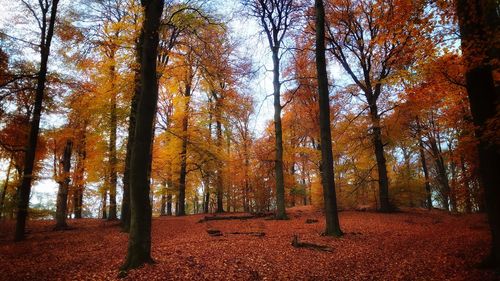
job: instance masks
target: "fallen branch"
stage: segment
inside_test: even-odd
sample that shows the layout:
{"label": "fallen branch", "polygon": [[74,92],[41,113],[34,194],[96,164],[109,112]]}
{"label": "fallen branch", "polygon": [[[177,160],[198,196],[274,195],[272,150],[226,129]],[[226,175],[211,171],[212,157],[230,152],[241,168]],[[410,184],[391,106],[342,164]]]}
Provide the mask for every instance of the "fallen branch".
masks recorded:
{"label": "fallen branch", "polygon": [[208,229],[207,232],[210,236],[221,236],[223,235],[221,231],[216,229]]}
{"label": "fallen branch", "polygon": [[294,235],[291,245],[296,248],[307,248],[322,251],[330,252],[333,250],[329,247],[324,245],[315,244],[306,242],[300,242],[297,235]]}
{"label": "fallen branch", "polygon": [[244,235],[248,235],[261,237],[265,236],[265,233],[263,232],[230,232],[230,234]]}
{"label": "fallen branch", "polygon": [[306,219],[305,223],[308,224],[318,223],[318,220],[316,219]]}
{"label": "fallen branch", "polygon": [[209,221],[218,220],[243,220],[259,218],[266,217],[273,215],[275,215],[271,213],[259,213],[250,215],[228,216],[206,216],[202,219],[197,222],[200,223],[201,223]]}

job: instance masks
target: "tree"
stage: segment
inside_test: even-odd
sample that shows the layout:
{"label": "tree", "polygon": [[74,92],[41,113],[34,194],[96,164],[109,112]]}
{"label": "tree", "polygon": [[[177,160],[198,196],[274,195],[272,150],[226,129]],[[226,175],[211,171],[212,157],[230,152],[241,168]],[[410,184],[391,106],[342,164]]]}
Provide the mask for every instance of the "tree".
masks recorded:
{"label": "tree", "polygon": [[362,92],[368,105],[371,122],[370,133],[377,165],[379,189],[380,211],[387,212],[391,210],[389,195],[389,183],[382,131],[382,113],[380,101],[384,86],[388,86],[388,81],[399,71],[413,64],[419,56],[425,54],[428,50],[427,42],[422,34],[432,27],[420,1],[411,1],[394,0],[388,1],[330,0],[328,7],[327,16],[328,20],[327,39],[332,54]]}
{"label": "tree", "polygon": [[68,194],[70,179],[71,157],[73,144],[72,140],[68,139],[64,148],[63,156],[61,160],[62,168],[62,172],[59,176],[58,183],[59,181],[59,187],[57,195],[56,216],[56,224],[55,229],[63,229],[67,227],[66,219],[67,215],[67,210]]}
{"label": "tree", "polygon": [[491,163],[499,163],[500,159],[498,136],[498,131],[492,128],[498,127],[500,98],[500,90],[493,76],[493,70],[498,71],[498,41],[500,37],[500,18],[497,11],[498,5],[497,1],[491,0],[484,1],[470,0],[456,0],[456,7],[461,37],[461,47],[466,65],[465,73],[467,89],[473,121],[476,128],[475,133],[478,140],[479,162],[479,172],[482,184],[484,188],[488,218],[492,235],[491,251],[488,264],[500,271],[500,174],[497,167]]}
{"label": "tree", "polygon": [[158,90],[156,64],[158,51],[160,21],[164,5],[164,0],[142,0],[141,4],[144,10],[144,17],[139,42],[141,49],[140,78],[141,92],[137,109],[135,129],[131,157],[130,180],[130,199],[131,217],[127,259],[120,269],[125,272],[129,269],[136,268],[145,263],[151,263],[153,260],[151,256],[151,205],[149,196],[150,188],[151,149],[153,138],[153,125],[157,106]]}
{"label": "tree", "polygon": [[18,190],[18,197],[15,239],[17,241],[23,240],[25,236],[25,229],[28,212],[30,194],[33,175],[33,169],[35,162],[35,155],[39,131],[41,113],[47,74],[47,67],[51,44],[55,26],[57,9],[59,0],[39,2],[41,14],[40,19],[36,14],[34,8],[30,6],[27,7],[35,16],[41,32],[40,37],[40,66],[37,77],[37,85],[32,118],[30,124],[30,130],[27,149],[25,155],[22,182]]}
{"label": "tree", "polygon": [[276,191],[277,219],[286,219],[284,179],[283,164],[283,143],[281,115],[282,107],[280,99],[282,82],[280,78],[280,64],[285,36],[291,25],[294,15],[297,11],[297,7],[294,0],[254,0],[249,4],[252,10],[253,16],[257,17],[267,37],[269,46],[272,52],[273,70],[273,87],[274,109],[275,148],[275,171]]}
{"label": "tree", "polygon": [[316,63],[318,84],[319,106],[319,117],[321,141],[320,143],[321,149],[321,174],[323,190],[325,214],[326,220],[326,227],[325,234],[333,236],[341,236],[342,232],[340,228],[337,210],[337,202],[335,188],[333,160],[332,145],[330,123],[330,103],[328,87],[328,79],[326,66],[325,45],[325,14],[323,0],[315,0],[316,24]]}

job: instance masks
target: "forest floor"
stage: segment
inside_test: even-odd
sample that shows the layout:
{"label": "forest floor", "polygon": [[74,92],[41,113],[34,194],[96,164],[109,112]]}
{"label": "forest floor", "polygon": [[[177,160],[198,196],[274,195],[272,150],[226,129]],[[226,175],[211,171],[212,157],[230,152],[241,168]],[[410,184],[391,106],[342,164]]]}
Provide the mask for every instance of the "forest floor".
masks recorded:
{"label": "forest floor", "polygon": [[[339,239],[320,236],[325,224],[321,212],[309,207],[288,208],[290,220],[279,221],[262,218],[245,220],[227,220],[200,222],[204,215],[194,215],[183,217],[162,217],[153,219],[152,254],[156,263],[129,272],[125,280],[469,280],[495,280],[494,272],[478,269],[477,265],[487,252],[490,241],[487,222],[484,215],[452,215],[439,211],[412,210],[392,214],[346,211],[340,213],[340,222],[345,235]],[[93,219],[69,220],[73,229],[65,231],[52,231],[53,221],[30,221],[28,225],[29,233],[26,241],[15,243],[11,241],[13,222],[0,222],[0,280],[113,280],[117,278],[119,265],[123,262],[127,248],[127,235],[121,232],[118,223]],[[308,248],[295,248],[291,244],[294,235],[298,235],[299,241],[328,246],[331,251],[321,251]],[[206,230],[220,230],[222,236],[210,236]],[[306,223],[307,219],[318,220],[318,223]]]}

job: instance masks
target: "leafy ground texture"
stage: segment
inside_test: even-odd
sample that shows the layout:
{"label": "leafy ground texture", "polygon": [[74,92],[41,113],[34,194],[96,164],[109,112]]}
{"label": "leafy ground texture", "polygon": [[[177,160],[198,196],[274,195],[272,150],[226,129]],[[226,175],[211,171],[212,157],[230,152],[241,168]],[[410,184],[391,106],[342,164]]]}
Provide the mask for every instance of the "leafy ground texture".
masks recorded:
{"label": "leafy ground texture", "polygon": [[[325,224],[321,212],[311,207],[299,207],[287,210],[291,220],[279,221],[263,218],[243,220],[218,220],[199,222],[203,215],[195,215],[183,217],[165,217],[153,219],[152,247],[153,257],[156,263],[131,271],[123,280],[496,280],[495,273],[476,267],[488,251],[490,240],[486,218],[482,215],[451,215],[438,211],[412,210],[391,214],[346,211],[340,213],[341,226],[346,235],[339,239],[320,236]],[[93,219],[69,220],[73,230],[52,231],[54,221],[30,221],[28,225],[29,234],[26,241],[15,243],[11,241],[13,222],[0,223],[0,280],[117,280],[118,269],[126,254],[127,234],[121,233],[117,222],[109,222]],[[327,246],[332,251],[320,251],[309,248],[296,248],[290,245],[295,234],[299,241]],[[220,230],[221,236],[211,236],[206,230]]]}

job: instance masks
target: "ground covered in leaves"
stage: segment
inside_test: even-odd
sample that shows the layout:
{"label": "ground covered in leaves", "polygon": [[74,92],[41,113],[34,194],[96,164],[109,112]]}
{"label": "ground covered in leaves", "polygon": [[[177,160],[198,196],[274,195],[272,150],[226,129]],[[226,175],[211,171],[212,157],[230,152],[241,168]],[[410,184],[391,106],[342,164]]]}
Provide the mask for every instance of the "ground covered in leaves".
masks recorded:
{"label": "ground covered in leaves", "polygon": [[[392,214],[382,214],[366,212],[340,212],[341,225],[345,235],[339,239],[320,236],[324,226],[322,214],[311,207],[300,207],[287,210],[291,220],[277,221],[264,218],[241,220],[223,220],[199,222],[204,215],[153,218],[153,257],[156,263],[130,272],[124,280],[461,280],[495,280],[495,275],[490,271],[479,269],[475,266],[481,261],[487,251],[490,239],[486,219],[483,215],[451,215],[438,211],[414,210]],[[121,232],[118,223],[92,219],[69,220],[73,229],[65,231],[52,231],[53,221],[33,221],[28,224],[29,233],[27,241],[15,243],[11,241],[13,222],[0,222],[0,280],[113,280],[117,278],[118,269],[126,254],[127,235]],[[328,247],[326,251],[293,247],[291,242],[295,234],[301,242],[317,244]],[[216,236],[209,235],[215,230]]]}

